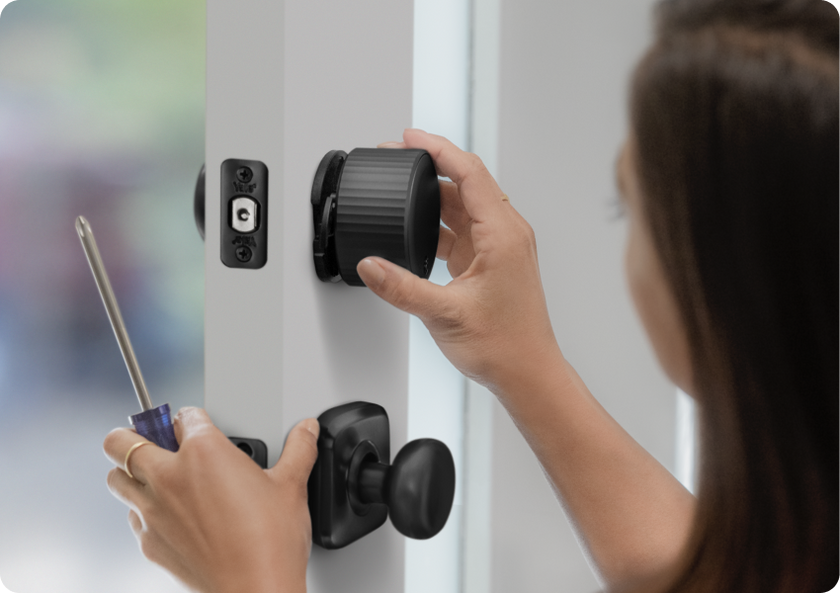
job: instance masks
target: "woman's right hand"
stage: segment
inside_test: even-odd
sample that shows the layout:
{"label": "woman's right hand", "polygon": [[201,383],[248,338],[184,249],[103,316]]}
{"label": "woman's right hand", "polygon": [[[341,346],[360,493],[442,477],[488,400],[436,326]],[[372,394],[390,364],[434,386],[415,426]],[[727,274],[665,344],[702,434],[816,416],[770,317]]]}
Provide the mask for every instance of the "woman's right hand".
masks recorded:
{"label": "woman's right hand", "polygon": [[429,152],[440,176],[449,177],[452,181],[441,181],[441,219],[449,228],[441,227],[437,257],[446,261],[453,280],[445,286],[438,286],[382,258],[368,257],[358,264],[357,271],[368,287],[385,301],[421,319],[444,354],[464,375],[496,391],[515,384],[519,375],[563,360],[551,327],[539,272],[535,238],[532,228],[504,198],[503,192],[477,156],[460,150],[445,138],[414,129],[404,131],[404,141],[379,145],[388,148],[421,148]]}

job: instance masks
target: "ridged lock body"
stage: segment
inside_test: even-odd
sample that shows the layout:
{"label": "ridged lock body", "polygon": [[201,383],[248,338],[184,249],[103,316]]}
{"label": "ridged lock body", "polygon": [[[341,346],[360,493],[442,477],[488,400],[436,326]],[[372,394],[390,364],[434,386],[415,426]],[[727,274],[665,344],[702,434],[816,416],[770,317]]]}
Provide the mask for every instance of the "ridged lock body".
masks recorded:
{"label": "ridged lock body", "polygon": [[341,278],[349,285],[364,286],[356,271],[357,264],[367,256],[379,256],[408,269],[422,278],[429,278],[436,254],[439,233],[440,201],[439,184],[432,159],[426,151],[417,149],[373,149],[357,148],[350,152],[341,171],[336,200],[335,233],[336,256]]}

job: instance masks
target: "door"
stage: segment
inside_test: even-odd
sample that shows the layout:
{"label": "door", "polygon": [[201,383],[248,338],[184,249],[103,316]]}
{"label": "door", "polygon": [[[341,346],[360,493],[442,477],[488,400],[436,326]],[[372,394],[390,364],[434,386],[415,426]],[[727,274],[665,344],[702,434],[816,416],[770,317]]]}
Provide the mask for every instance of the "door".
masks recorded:
{"label": "door", "polygon": [[[312,263],[312,214],[309,199],[315,168],[328,150],[370,147],[399,135],[412,121],[412,4],[385,0],[363,3],[244,0],[207,0],[207,48],[205,402],[208,413],[227,435],[264,440],[270,466],[278,460],[286,433],[297,422],[346,401],[363,400],[381,404],[390,416],[393,451],[405,444],[407,431],[409,318],[363,288],[319,282]],[[267,261],[261,269],[232,269],[220,261],[220,172],[223,161],[230,158],[262,161],[268,170]],[[388,524],[345,549],[330,551],[313,548],[309,571],[310,592],[399,592],[404,586],[405,539]]]}

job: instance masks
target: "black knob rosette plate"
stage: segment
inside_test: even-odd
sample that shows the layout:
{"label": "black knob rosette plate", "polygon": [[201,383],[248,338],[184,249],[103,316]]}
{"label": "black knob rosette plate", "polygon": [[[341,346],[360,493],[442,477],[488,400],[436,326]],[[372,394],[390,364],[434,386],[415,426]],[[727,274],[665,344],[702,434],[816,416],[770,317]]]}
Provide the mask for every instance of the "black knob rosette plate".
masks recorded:
{"label": "black knob rosette plate", "polygon": [[405,536],[417,539],[427,539],[436,535],[443,529],[449,517],[454,499],[456,477],[453,457],[445,444],[434,439],[420,439],[409,442],[401,449],[391,464],[389,419],[384,408],[376,404],[358,401],[345,404],[330,409],[319,415],[320,430],[317,459],[308,482],[308,496],[313,542],[326,549],[342,548],[380,527],[390,515],[394,527]]}
{"label": "black knob rosette plate", "polygon": [[356,271],[357,263],[368,256],[379,256],[405,268],[423,279],[430,276],[436,255],[440,225],[440,188],[435,168],[428,151],[417,149],[376,149],[356,148],[348,154],[339,150],[331,151],[324,156],[315,174],[311,196],[314,230],[313,252],[316,273],[323,282],[335,282],[341,280],[352,286],[364,286]]}

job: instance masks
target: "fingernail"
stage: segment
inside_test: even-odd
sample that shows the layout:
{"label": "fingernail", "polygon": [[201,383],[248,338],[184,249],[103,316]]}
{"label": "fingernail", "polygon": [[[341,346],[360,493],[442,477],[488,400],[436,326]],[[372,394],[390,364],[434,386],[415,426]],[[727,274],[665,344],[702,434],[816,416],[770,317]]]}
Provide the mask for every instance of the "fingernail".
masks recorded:
{"label": "fingernail", "polygon": [[400,142],[392,141],[388,141],[377,145],[377,148],[396,148],[400,146],[401,144]]}
{"label": "fingernail", "polygon": [[376,262],[370,258],[366,258],[360,262],[357,270],[367,286],[373,288],[381,285],[385,278],[385,270]]}
{"label": "fingernail", "polygon": [[406,132],[410,132],[412,131],[417,132],[426,133],[425,130],[424,130],[417,128],[407,128],[403,131]]}
{"label": "fingernail", "polygon": [[312,434],[318,438],[320,428],[318,420],[314,418],[311,418],[304,421],[304,427]]}

